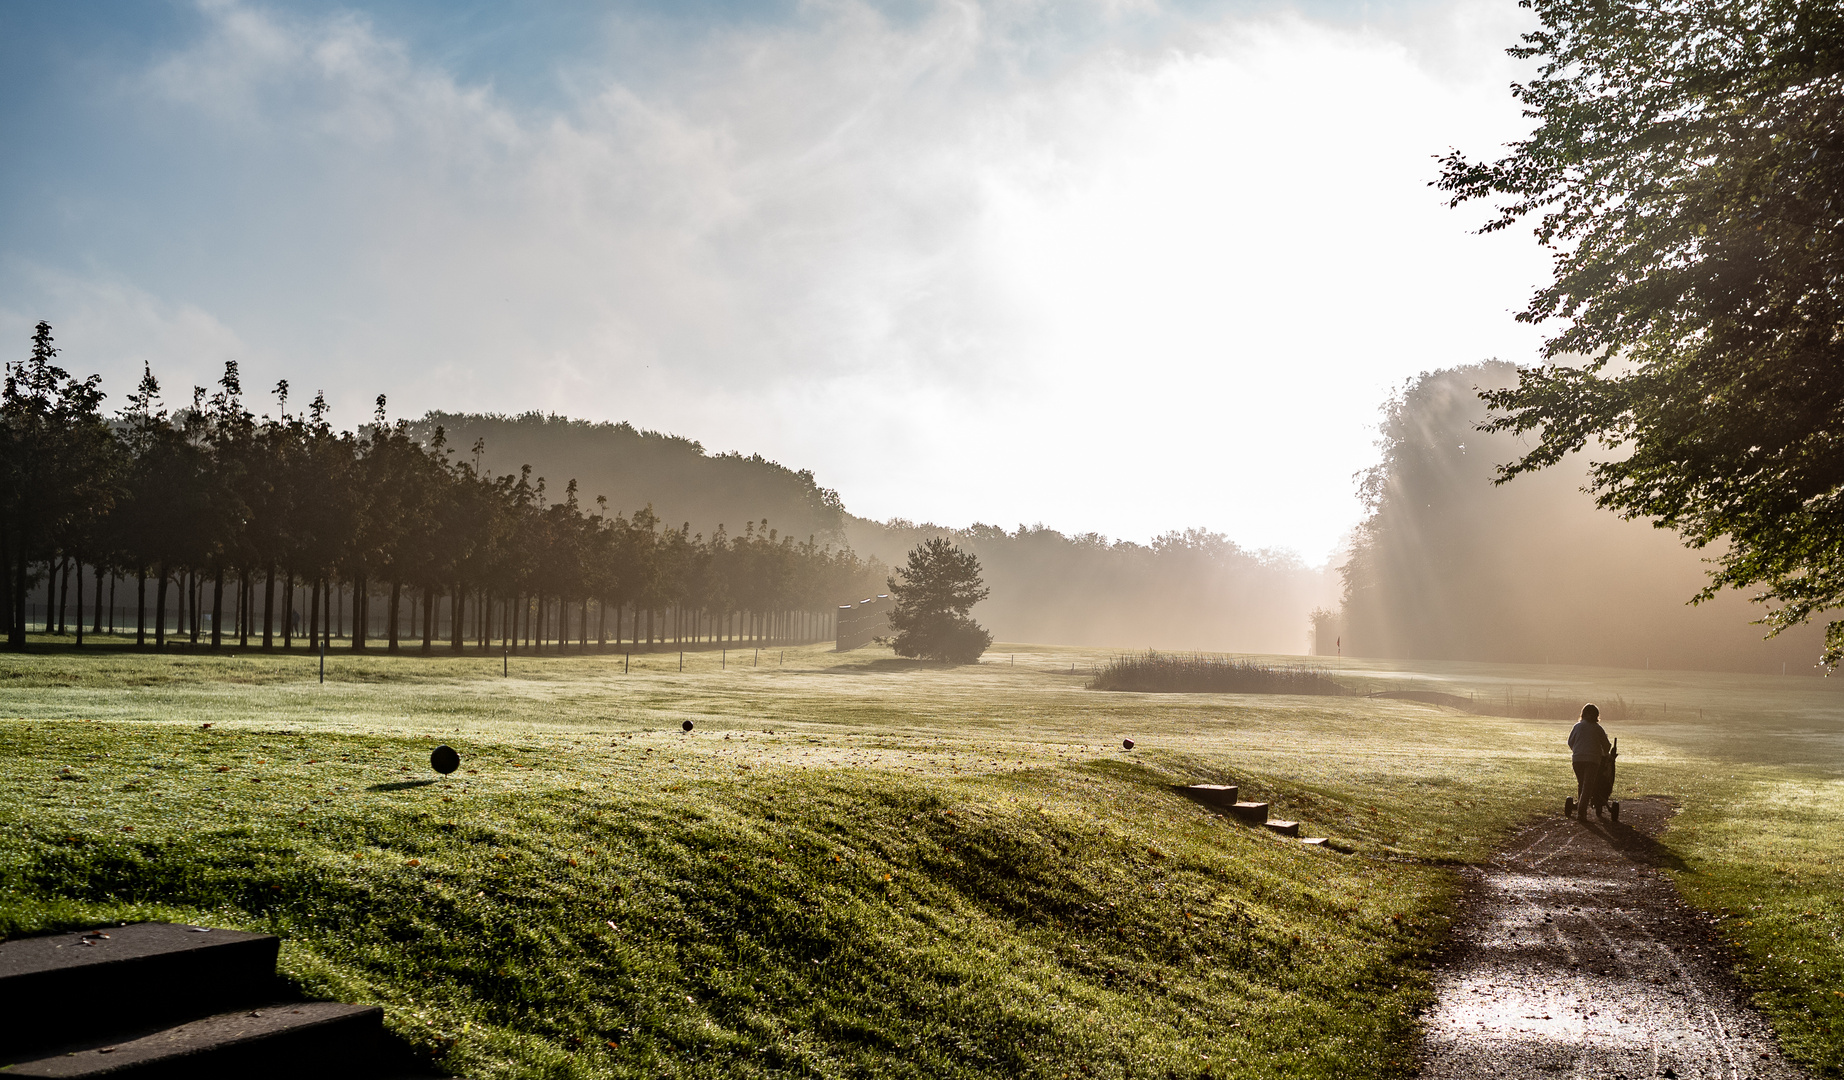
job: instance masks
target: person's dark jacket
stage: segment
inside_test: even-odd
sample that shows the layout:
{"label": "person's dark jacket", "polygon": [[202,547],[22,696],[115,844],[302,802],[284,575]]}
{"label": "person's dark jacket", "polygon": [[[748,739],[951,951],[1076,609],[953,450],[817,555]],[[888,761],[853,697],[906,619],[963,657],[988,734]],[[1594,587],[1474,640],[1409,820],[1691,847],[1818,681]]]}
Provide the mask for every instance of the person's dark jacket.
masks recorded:
{"label": "person's dark jacket", "polygon": [[1572,730],[1568,738],[1568,744],[1572,751],[1573,761],[1598,762],[1607,755],[1611,748],[1610,740],[1599,722],[1584,719],[1578,722]]}

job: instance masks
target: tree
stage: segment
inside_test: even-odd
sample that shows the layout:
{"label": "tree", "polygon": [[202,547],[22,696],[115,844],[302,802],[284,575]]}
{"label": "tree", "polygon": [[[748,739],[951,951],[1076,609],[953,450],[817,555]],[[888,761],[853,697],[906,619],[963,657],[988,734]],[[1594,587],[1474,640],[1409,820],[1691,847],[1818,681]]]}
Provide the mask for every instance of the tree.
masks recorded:
{"label": "tree", "polygon": [[895,604],[889,620],[895,635],[891,642],[897,655],[959,663],[975,663],[991,642],[991,634],[968,617],[971,608],[990,594],[982,583],[978,558],[941,538],[933,538],[912,549],[902,570],[902,584],[893,576],[886,581]]}
{"label": "tree", "polygon": [[57,365],[50,324],[42,321],[36,325],[29,360],[7,364],[0,396],[0,573],[6,573],[9,587],[2,595],[11,606],[9,645],[16,650],[25,649],[26,601],[30,564],[71,557],[81,560],[95,543],[92,531],[114,500],[118,473],[113,435],[97,409],[103,396],[98,375],[79,380]]}
{"label": "tree", "polygon": [[[1517,386],[1481,395],[1494,410],[1486,431],[1541,434],[1532,450],[1499,469],[1498,483],[1554,464],[1593,441],[1611,456],[1591,467],[1590,486],[1602,507],[1676,531],[1693,548],[1715,547],[1714,568],[1699,601],[1724,588],[1760,588],[1770,635],[1844,605],[1844,356],[1844,36],[1844,8],[1795,0],[1525,0],[1542,22],[1511,55],[1539,61],[1536,79],[1512,89],[1538,127],[1493,164],[1448,154],[1439,184],[1452,201],[1498,200],[1488,232],[1537,215],[1536,239],[1554,251],[1554,280],[1535,294],[1519,320],[1563,324],[1546,342],[1543,365],[1524,371]],[[1844,622],[1830,622],[1822,663],[1844,660]]]}

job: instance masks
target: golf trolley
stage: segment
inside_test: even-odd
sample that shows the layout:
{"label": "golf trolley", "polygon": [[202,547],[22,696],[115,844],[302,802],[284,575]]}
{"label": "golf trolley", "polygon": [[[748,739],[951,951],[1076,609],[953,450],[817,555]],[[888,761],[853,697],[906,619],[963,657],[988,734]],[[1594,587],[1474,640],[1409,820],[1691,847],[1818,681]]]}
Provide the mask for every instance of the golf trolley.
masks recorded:
{"label": "golf trolley", "polygon": [[[1616,737],[1608,754],[1603,757],[1598,774],[1588,794],[1588,802],[1579,808],[1584,819],[1588,810],[1605,807],[1612,820],[1617,823],[1620,817],[1620,802],[1610,799],[1616,774],[1616,761],[1618,754],[1618,741]],[[1574,796],[1565,797],[1564,808],[1565,817],[1574,817],[1578,809]]]}

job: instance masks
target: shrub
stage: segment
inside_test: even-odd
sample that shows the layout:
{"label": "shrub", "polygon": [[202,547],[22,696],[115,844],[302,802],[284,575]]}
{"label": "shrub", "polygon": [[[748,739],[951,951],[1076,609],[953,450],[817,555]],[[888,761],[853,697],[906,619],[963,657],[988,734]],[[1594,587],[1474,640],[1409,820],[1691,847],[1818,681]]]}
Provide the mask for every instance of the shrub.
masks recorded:
{"label": "shrub", "polygon": [[1352,692],[1318,667],[1270,664],[1221,656],[1164,654],[1149,651],[1143,655],[1119,656],[1087,683],[1089,689],[1146,692],[1206,692],[1309,695],[1345,695]]}
{"label": "shrub", "polygon": [[898,655],[958,663],[976,662],[991,642],[991,634],[968,617],[969,609],[990,593],[982,584],[978,558],[938,537],[915,547],[908,555],[901,584],[893,576],[888,583],[896,605],[888,620],[896,633],[890,643]]}

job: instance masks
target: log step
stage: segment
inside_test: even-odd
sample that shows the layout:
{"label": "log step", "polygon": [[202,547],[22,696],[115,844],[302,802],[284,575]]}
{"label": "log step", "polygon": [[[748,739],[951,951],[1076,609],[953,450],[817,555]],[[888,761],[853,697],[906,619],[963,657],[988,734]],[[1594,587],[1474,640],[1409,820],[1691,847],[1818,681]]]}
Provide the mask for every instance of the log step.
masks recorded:
{"label": "log step", "polygon": [[256,1077],[290,1080],[313,1077],[374,1075],[380,1046],[382,1010],[376,1007],[327,1002],[293,1002],[227,1012],[114,1040],[64,1048],[46,1057],[13,1061],[0,1067],[7,1077],[60,1078],[107,1077],[140,1080],[209,1080]]}
{"label": "log step", "polygon": [[1192,784],[1180,789],[1182,793],[1206,805],[1225,808],[1235,805],[1238,801],[1239,791],[1238,785]]}
{"label": "log step", "polygon": [[1265,802],[1237,802],[1226,808],[1231,815],[1245,821],[1256,823],[1267,822],[1269,812],[1269,804]]}
{"label": "log step", "polygon": [[1323,846],[1327,845],[1328,839],[1324,837],[1305,837],[1300,839],[1302,844],[1310,846]]}
{"label": "log step", "polygon": [[1300,827],[1299,822],[1275,819],[1267,820],[1262,823],[1266,828],[1278,834],[1287,836],[1298,837]]}
{"label": "log step", "polygon": [[94,931],[18,939],[0,945],[0,1056],[79,1039],[97,1030],[99,1018],[133,1017],[137,1025],[147,1027],[279,997],[274,971],[280,939],[270,935],[160,923],[139,923]]}

